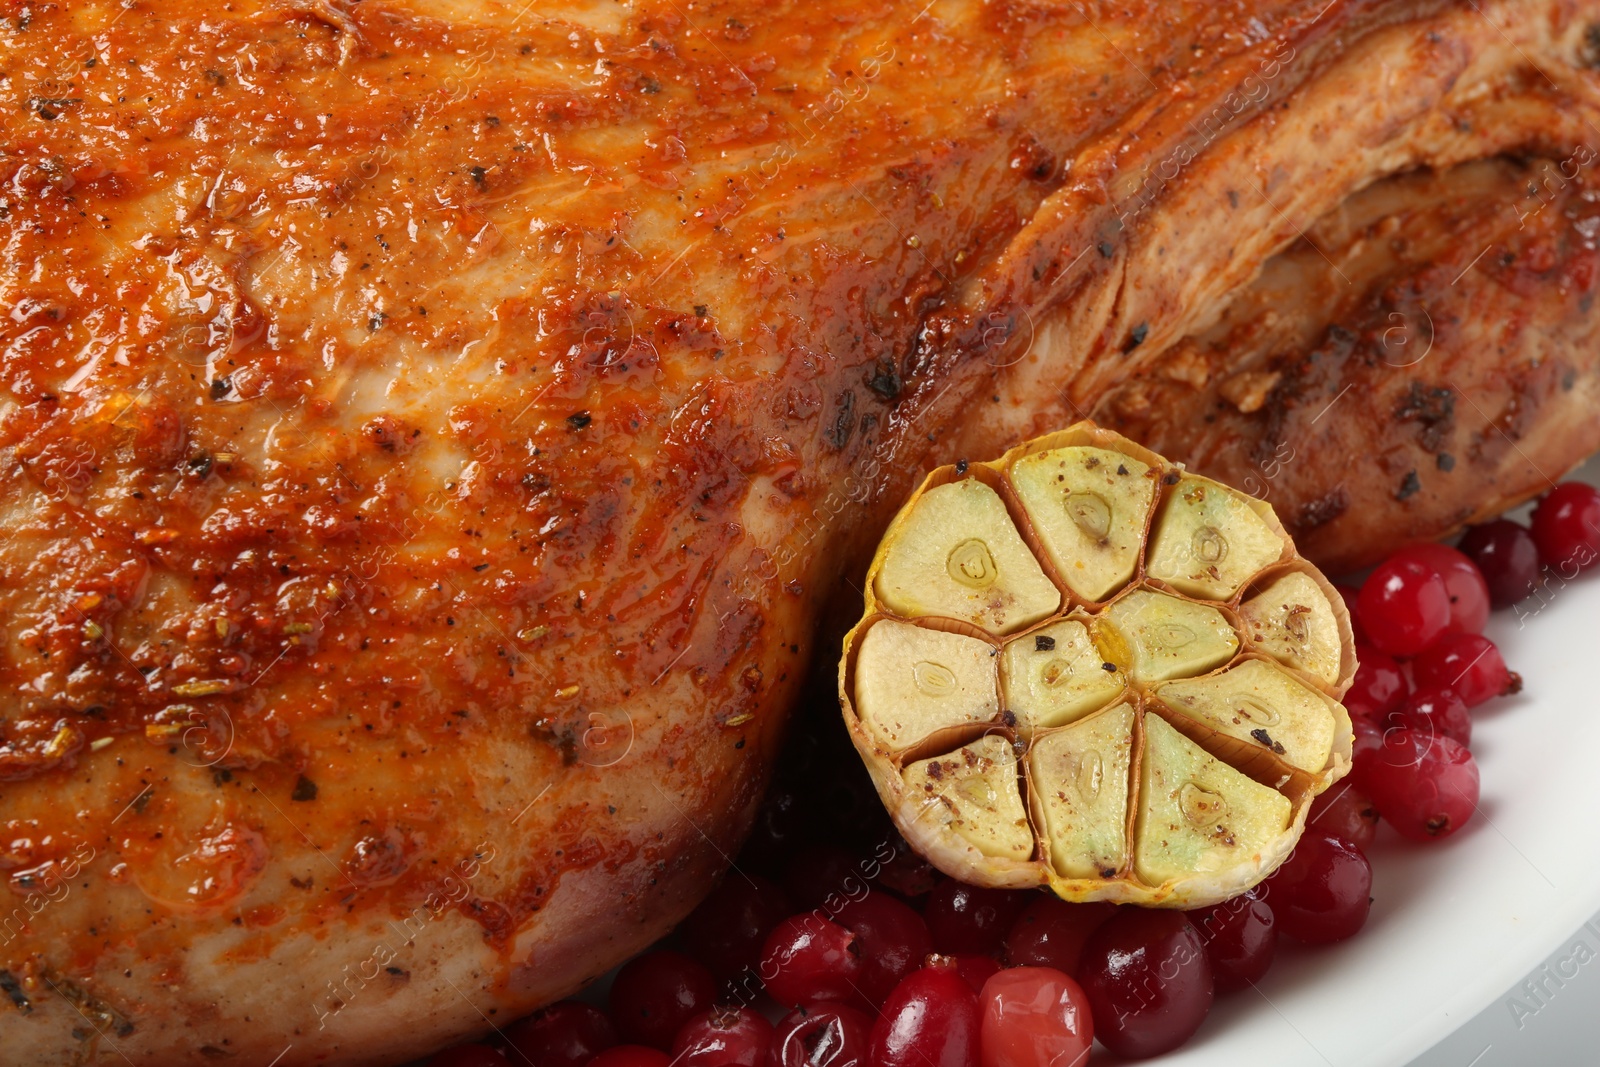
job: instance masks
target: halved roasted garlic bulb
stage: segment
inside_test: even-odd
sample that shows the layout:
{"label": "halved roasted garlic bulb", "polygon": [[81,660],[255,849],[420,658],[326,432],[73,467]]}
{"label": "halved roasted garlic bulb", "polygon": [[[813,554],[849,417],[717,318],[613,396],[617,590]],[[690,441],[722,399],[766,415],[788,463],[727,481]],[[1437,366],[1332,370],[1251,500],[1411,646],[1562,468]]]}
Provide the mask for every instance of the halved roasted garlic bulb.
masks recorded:
{"label": "halved roasted garlic bulb", "polygon": [[1181,469],[1116,434],[1083,423],[1018,447],[994,462],[935,470],[894,519],[868,572],[865,616],[847,637],[839,680],[845,721],[885,803],[908,841],[945,872],[976,884],[1017,887],[1046,884],[1066,898],[1191,907],[1224,900],[1259,882],[1286,858],[1302,831],[1311,800],[1349,769],[1353,737],[1341,698],[1355,669],[1350,623],[1342,600],[1315,568],[1299,558],[1268,504]]}

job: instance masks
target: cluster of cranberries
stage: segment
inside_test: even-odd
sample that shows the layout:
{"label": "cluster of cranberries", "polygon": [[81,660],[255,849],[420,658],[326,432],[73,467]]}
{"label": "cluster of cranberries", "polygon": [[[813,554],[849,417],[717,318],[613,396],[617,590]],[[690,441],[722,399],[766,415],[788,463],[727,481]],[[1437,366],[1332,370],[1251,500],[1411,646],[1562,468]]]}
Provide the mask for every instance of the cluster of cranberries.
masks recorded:
{"label": "cluster of cranberries", "polygon": [[1469,708],[1520,689],[1521,679],[1508,670],[1497,647],[1480,633],[1491,609],[1514,606],[1535,592],[1544,574],[1562,581],[1600,560],[1600,492],[1580,482],[1555,487],[1534,509],[1529,527],[1504,518],[1467,530],[1456,550],[1440,544],[1415,545],[1397,552],[1372,572],[1359,589],[1341,588],[1355,625],[1359,669],[1345,700],[1357,734],[1352,788],[1334,791],[1328,804],[1339,809],[1319,822],[1331,829],[1330,819],[1352,830],[1354,814],[1366,798],[1401,835],[1418,841],[1449,836],[1467,823],[1477,808],[1480,775],[1468,747],[1471,734]]}
{"label": "cluster of cranberries", "polygon": [[581,1001],[560,1002],[508,1028],[494,1045],[465,1045],[439,1053],[430,1067],[1081,1067],[1095,1038],[1119,1056],[1150,1057],[1181,1046],[1202,1024],[1214,997],[1250,986],[1266,975],[1280,934],[1307,944],[1329,944],[1355,935],[1367,918],[1372,877],[1366,855],[1381,816],[1408,839],[1435,840],[1460,830],[1478,806],[1478,772],[1470,752],[1470,707],[1521,687],[1494,645],[1480,634],[1491,608],[1515,604],[1536,589],[1542,566],[1568,578],[1600,557],[1600,492],[1571,482],[1555,489],[1535,508],[1530,529],[1502,519],[1469,530],[1459,548],[1419,544],[1394,553],[1358,589],[1341,586],[1355,624],[1360,667],[1346,700],[1357,734],[1353,774],[1315,802],[1306,832],[1288,861],[1261,886],[1221,904],[1188,912],[1065,902],[1045,892],[980,889],[940,876],[896,837],[832,715],[798,729],[753,840],[731,874],[664,946],[631,961],[614,976],[607,1012]]}

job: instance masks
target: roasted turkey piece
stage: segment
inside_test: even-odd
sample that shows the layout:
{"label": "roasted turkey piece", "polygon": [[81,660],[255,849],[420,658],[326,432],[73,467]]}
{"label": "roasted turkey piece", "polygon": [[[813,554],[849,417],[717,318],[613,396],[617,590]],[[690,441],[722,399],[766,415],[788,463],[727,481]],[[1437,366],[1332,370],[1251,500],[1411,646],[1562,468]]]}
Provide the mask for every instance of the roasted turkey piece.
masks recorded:
{"label": "roasted turkey piece", "polygon": [[1398,176],[1359,193],[1313,226],[1230,303],[1215,323],[1174,345],[1138,376],[1099,400],[1097,419],[1274,503],[1306,552],[1336,568],[1367,562],[1386,543],[1431,538],[1464,521],[1495,515],[1509,501],[1547,487],[1579,457],[1600,447],[1600,315],[1592,308],[1600,269],[1600,197],[1588,169],[1564,178],[1561,159],[1535,157],[1471,162],[1441,174],[1425,171]]}
{"label": "roasted turkey piece", "polygon": [[[810,660],[838,654],[813,642],[824,607],[924,469],[1064,425],[1092,408],[1229,478],[1256,471],[1227,449],[1297,449],[1270,495],[1317,560],[1359,561],[1396,531],[1423,537],[1534,491],[1595,446],[1592,236],[1582,192],[1600,145],[1600,2],[1136,4],[996,3],[543,5],[435,0],[25,4],[1,2],[0,265],[4,540],[0,540],[0,812],[9,908],[0,925],[0,1047],[14,1064],[392,1063],[500,1023],[580,985],[668,929],[723,868],[749,821],[789,703]],[[1367,367],[1387,301],[1435,297],[1433,364]],[[1516,233],[1495,213],[1527,207],[1461,165],[1524,169],[1545,208]],[[1354,193],[1420,167],[1439,191],[1371,208]],[[1293,280],[1313,244],[1349,279],[1348,299],[1310,268],[1307,301]],[[1417,233],[1415,258],[1380,250],[1386,210]],[[1353,332],[1350,356],[1318,357],[1336,327]],[[1355,395],[1314,420],[1322,396],[1353,381]],[[1486,253],[1435,232],[1456,217]],[[1185,349],[1209,370],[1173,379]],[[1418,408],[1389,407],[1419,382]]]}

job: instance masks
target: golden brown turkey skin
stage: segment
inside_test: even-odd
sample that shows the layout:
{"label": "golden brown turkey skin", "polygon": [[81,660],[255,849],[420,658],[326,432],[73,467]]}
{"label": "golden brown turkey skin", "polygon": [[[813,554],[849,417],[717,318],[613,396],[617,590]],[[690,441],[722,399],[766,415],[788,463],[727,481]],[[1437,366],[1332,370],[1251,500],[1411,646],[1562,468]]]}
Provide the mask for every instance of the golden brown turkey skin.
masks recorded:
{"label": "golden brown turkey skin", "polygon": [[0,503],[0,818],[8,913],[0,922],[0,1043],[17,1063],[395,1062],[570,991],[662,933],[693,904],[746,828],[825,599],[923,466],[1060,424],[1209,320],[1306,224],[1387,174],[1536,146],[1559,158],[1586,140],[1594,5],[1573,3],[1080,5],[1004,3],[522,5],[479,2],[6,3],[0,132]]}
{"label": "golden brown turkey skin", "polygon": [[1600,279],[1600,201],[1591,190],[1590,171],[1600,158],[1581,149],[1565,159],[1492,160],[1397,177],[1361,192],[1314,226],[1232,301],[1216,325],[1173,346],[1147,371],[1101,400],[1100,420],[1202,470],[1272,501],[1304,549],[1335,569],[1368,563],[1387,544],[1434,537],[1463,522],[1495,514],[1548,487],[1578,459],[1600,448],[1600,317],[1593,308]]}

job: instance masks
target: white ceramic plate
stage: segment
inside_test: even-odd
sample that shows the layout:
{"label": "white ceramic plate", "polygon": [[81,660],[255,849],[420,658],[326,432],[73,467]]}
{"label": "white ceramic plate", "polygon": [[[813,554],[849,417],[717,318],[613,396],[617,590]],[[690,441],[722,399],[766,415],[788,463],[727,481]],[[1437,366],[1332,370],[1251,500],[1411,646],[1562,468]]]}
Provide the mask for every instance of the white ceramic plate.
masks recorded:
{"label": "white ceramic plate", "polygon": [[[1259,988],[1219,1001],[1198,1036],[1182,1049],[1155,1061],[1166,1067],[1346,1067],[1401,1067],[1453,1031],[1527,975],[1600,908],[1600,593],[1600,567],[1570,584],[1523,603],[1521,620],[1511,610],[1493,614],[1486,632],[1526,681],[1523,694],[1475,708],[1472,746],[1481,770],[1481,817],[1448,842],[1410,845],[1385,827],[1370,854],[1374,869],[1373,908],[1364,931],[1344,944],[1314,950],[1281,944],[1277,959]],[[1600,486],[1599,456],[1577,475]],[[1117,1062],[1097,1046],[1094,1064]]]}

